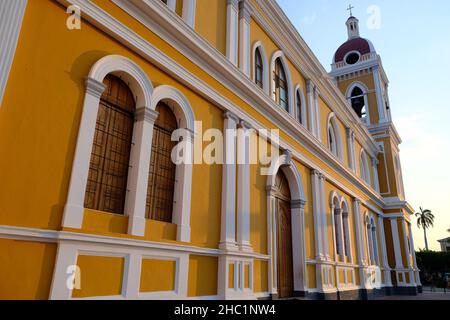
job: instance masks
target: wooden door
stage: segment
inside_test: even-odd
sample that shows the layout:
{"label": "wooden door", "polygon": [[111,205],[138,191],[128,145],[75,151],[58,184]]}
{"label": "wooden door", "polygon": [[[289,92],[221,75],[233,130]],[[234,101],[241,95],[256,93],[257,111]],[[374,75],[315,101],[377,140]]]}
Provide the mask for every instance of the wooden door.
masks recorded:
{"label": "wooden door", "polygon": [[276,217],[277,221],[277,267],[278,289],[279,298],[288,298],[293,296],[294,290],[293,274],[292,239],[290,192],[287,180],[282,172],[280,172],[277,177],[277,185],[276,203],[277,213]]}

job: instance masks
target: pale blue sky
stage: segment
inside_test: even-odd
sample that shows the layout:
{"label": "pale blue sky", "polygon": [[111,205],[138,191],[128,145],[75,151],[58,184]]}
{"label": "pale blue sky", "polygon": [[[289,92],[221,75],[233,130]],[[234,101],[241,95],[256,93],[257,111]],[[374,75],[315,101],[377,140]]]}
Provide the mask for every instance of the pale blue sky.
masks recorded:
{"label": "pale blue sky", "polygon": [[[360,21],[361,36],[370,39],[381,57],[390,82],[390,92],[391,108],[395,124],[403,140],[401,155],[407,199],[416,210],[421,206],[431,209],[436,216],[435,228],[429,232],[429,244],[432,249],[440,249],[437,240],[450,236],[446,231],[450,226],[450,181],[450,138],[450,1],[446,0],[423,1],[419,0],[375,0],[371,1],[361,0],[277,0],[281,6],[328,72],[335,51],[347,38],[345,22],[348,17],[347,9],[350,1],[354,7],[353,13]],[[381,12],[380,29],[369,29],[367,23],[371,15],[367,11],[372,4],[378,6]],[[417,228],[413,218],[416,249],[424,247],[423,232]]]}

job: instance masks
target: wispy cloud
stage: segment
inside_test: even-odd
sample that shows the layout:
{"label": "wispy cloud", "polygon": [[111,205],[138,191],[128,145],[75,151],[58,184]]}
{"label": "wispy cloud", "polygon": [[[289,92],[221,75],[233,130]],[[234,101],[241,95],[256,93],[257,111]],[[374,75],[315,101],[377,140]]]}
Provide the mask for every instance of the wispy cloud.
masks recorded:
{"label": "wispy cloud", "polygon": [[317,14],[315,13],[313,14],[308,16],[304,16],[301,20],[301,23],[304,25],[310,25],[314,24],[317,19]]}

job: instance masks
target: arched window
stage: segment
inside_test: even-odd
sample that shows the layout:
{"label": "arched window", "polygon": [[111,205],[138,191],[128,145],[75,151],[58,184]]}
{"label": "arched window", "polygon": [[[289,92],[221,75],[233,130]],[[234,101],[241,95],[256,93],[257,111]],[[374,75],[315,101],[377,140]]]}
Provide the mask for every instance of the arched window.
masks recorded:
{"label": "arched window", "polygon": [[348,261],[351,261],[351,244],[350,231],[349,212],[347,204],[346,204],[344,200],[341,205],[342,217],[343,223],[343,227],[344,247],[344,255],[347,257]]}
{"label": "arched window", "polygon": [[371,218],[370,223],[368,228],[370,245],[369,247],[371,251],[370,254],[372,265],[374,265],[378,263],[378,247],[376,231],[376,226],[373,218]]}
{"label": "arched window", "polygon": [[263,81],[264,75],[264,69],[263,60],[259,46],[255,51],[255,55],[254,59],[255,63],[254,69],[255,67],[255,75],[254,80],[257,85],[262,89],[263,89],[264,85]]}
{"label": "arched window", "polygon": [[296,94],[296,114],[298,122],[302,124],[303,125],[305,125],[305,123],[303,123],[305,115],[302,113],[304,112],[302,109],[302,100],[301,96],[300,89],[297,89]]}
{"label": "arched window", "polygon": [[103,80],[106,88],[101,98],[98,111],[93,145],[91,155],[90,165],[84,203],[85,208],[119,214],[124,214],[125,201],[127,192],[128,173],[130,158],[130,153],[132,144],[135,104],[133,95],[126,83],[116,76],[109,75]]}
{"label": "arched window", "polygon": [[358,116],[360,118],[364,121],[366,121],[368,115],[367,108],[365,100],[365,95],[363,91],[360,87],[357,86],[353,88],[353,89],[350,96],[351,102],[352,107]]}
{"label": "arched window", "polygon": [[275,62],[274,74],[273,76],[274,86],[274,90],[273,94],[275,99],[275,102],[288,112],[289,112],[289,97],[287,79],[285,71],[282,63],[280,58],[277,58]]}
{"label": "arched window", "polygon": [[337,143],[336,133],[333,125],[331,123],[328,128],[328,134],[329,148],[331,152],[337,156],[338,156],[338,152]]}
{"label": "arched window", "polygon": [[176,167],[172,160],[171,155],[173,149],[177,143],[171,140],[172,134],[178,127],[176,118],[168,105],[162,102],[157,105],[156,110],[159,114],[158,118],[154,125],[151,161],[149,175],[147,196],[146,209],[147,218],[154,220],[171,223],[173,211]]}
{"label": "arched window", "polygon": [[364,150],[363,149],[360,155],[360,175],[361,179],[365,181],[366,183],[370,185],[371,183],[370,171],[368,162],[366,154]]}
{"label": "arched window", "polygon": [[333,200],[332,208],[333,208],[335,236],[336,249],[336,253],[341,257],[344,256],[344,247],[343,238],[342,217],[342,213],[340,205],[339,200],[336,196]]}

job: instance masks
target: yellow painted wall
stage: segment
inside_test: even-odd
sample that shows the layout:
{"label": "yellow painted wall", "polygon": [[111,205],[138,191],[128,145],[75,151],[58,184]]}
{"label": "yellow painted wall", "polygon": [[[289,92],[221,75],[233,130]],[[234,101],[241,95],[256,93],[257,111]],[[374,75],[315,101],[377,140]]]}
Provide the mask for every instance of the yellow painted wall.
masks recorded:
{"label": "yellow painted wall", "polygon": [[8,299],[13,300],[45,300],[49,298],[51,282],[52,280],[56,254],[56,244],[0,239],[0,300],[4,300]]}
{"label": "yellow painted wall", "polygon": [[143,259],[142,262],[141,273],[140,288],[140,292],[160,292],[171,291],[175,290],[176,261],[167,260],[147,259]]}
{"label": "yellow painted wall", "polygon": [[225,55],[226,51],[226,34],[227,12],[226,8],[227,4],[227,0],[197,0],[196,23],[195,30],[201,35],[215,48],[220,52]]}
{"label": "yellow painted wall", "polygon": [[199,256],[191,255],[189,261],[189,269],[188,292],[188,297],[208,296],[212,296],[217,295],[217,281],[218,261],[218,257]]}
{"label": "yellow painted wall", "polygon": [[124,267],[124,258],[116,257],[84,256],[82,255],[77,258],[77,265],[80,269],[81,275],[81,288],[72,290],[72,298],[84,298],[102,296],[116,296],[122,294],[122,286]]}
{"label": "yellow painted wall", "polygon": [[268,262],[266,261],[258,260],[254,260],[254,271],[253,278],[254,292],[256,293],[267,292],[268,290]]}
{"label": "yellow painted wall", "polygon": [[308,283],[308,287],[309,289],[313,289],[317,288],[316,268],[316,265],[308,264],[307,267]]}

